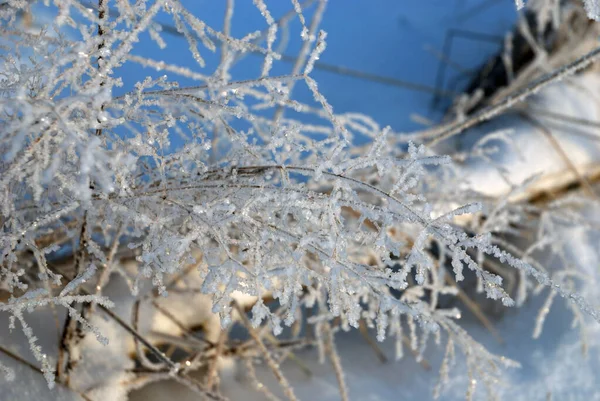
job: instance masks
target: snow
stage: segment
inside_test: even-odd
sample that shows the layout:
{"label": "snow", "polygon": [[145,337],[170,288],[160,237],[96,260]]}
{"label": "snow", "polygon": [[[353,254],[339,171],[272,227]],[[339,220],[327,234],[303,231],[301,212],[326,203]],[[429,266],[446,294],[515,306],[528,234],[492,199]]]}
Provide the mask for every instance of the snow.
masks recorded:
{"label": "snow", "polygon": [[[482,147],[498,146],[500,150],[490,157],[492,161],[479,157],[470,157],[463,166],[462,172],[466,174],[465,185],[486,195],[493,196],[501,196],[507,194],[513,186],[518,185],[533,177],[537,178],[535,184],[529,188],[529,192],[541,192],[544,188],[556,187],[558,183],[574,179],[572,171],[558,149],[562,148],[570,161],[580,173],[595,172],[592,168],[600,159],[600,142],[593,128],[571,124],[548,116],[553,113],[575,119],[594,121],[600,121],[600,111],[596,105],[598,89],[600,91],[600,78],[593,72],[569,78],[568,83],[557,83],[529,99],[525,109],[526,117],[513,113],[509,113],[477,127],[464,134],[454,137],[437,147],[437,151],[441,153],[449,152],[453,150],[464,151],[470,150],[487,135],[501,134],[498,140],[488,140]],[[551,133],[544,132],[540,125]]]}

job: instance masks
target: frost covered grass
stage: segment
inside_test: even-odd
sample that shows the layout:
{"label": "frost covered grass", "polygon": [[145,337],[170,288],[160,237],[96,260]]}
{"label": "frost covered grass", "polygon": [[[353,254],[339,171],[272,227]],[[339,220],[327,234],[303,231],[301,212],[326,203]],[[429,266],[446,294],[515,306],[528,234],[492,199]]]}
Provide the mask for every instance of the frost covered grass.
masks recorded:
{"label": "frost covered grass", "polygon": [[[132,1],[9,1],[2,4],[0,88],[0,225],[0,280],[4,296],[0,308],[14,337],[18,332],[35,362],[2,344],[3,355],[43,373],[49,387],[57,386],[83,399],[126,399],[128,393],[154,382],[174,381],[207,399],[222,400],[219,382],[228,365],[243,365],[254,387],[271,400],[277,397],[257,379],[255,368],[263,362],[290,401],[298,396],[280,365],[286,359],[298,361],[298,349],[315,346],[321,361],[329,360],[343,399],[349,398],[337,333],[355,328],[369,338],[371,328],[379,341],[392,340],[398,360],[407,348],[421,362],[431,343],[445,350],[434,395],[440,396],[455,370],[468,373],[467,399],[473,397],[479,382],[493,398],[502,370],[519,364],[489,351],[465,331],[454,298],[466,302],[488,328],[491,323],[469,297],[470,288],[505,307],[522,306],[531,294],[550,291],[532,332],[539,337],[550,306],[558,294],[569,301],[578,326],[585,327],[585,314],[599,321],[599,313],[584,285],[588,277],[574,266],[564,227],[581,227],[583,236],[594,234],[598,226],[580,210],[595,205],[597,197],[574,196],[544,203],[531,194],[541,188],[531,176],[550,173],[543,163],[516,180],[509,163],[498,157],[520,139],[506,131],[521,128],[511,119],[509,128],[475,140],[467,150],[454,146],[449,157],[440,155],[440,144],[530,99],[541,90],[586,68],[597,58],[597,48],[566,61],[532,39],[536,55],[525,84],[470,113],[461,106],[481,101],[481,94],[458,104],[449,123],[409,136],[381,127],[367,115],[336,113],[311,75],[326,47],[327,34],[319,28],[327,1],[290,2],[291,12],[276,20],[266,2],[254,0],[265,29],[240,33],[231,27],[235,2],[228,0],[221,26],[210,24],[179,0]],[[299,22],[300,48],[290,74],[275,74],[292,20]],[[193,67],[160,57],[170,30],[186,40]],[[590,178],[569,158],[560,161],[571,175],[563,179],[591,189]],[[250,78],[237,79],[235,67],[247,68],[247,54],[260,55],[261,63]],[[28,21],[34,11],[49,14],[51,23],[38,27]],[[51,321],[37,334],[29,322],[40,315]],[[157,49],[153,56],[138,52],[142,39]],[[15,371],[0,359],[0,368],[10,381]],[[298,101],[293,90],[311,93],[311,101]],[[548,9],[535,2],[535,16],[546,15]],[[484,164],[490,171],[478,182],[477,169]],[[562,5],[550,1],[561,22]],[[587,13],[594,18],[593,2],[585,2]],[[586,162],[598,162],[592,154]]]}

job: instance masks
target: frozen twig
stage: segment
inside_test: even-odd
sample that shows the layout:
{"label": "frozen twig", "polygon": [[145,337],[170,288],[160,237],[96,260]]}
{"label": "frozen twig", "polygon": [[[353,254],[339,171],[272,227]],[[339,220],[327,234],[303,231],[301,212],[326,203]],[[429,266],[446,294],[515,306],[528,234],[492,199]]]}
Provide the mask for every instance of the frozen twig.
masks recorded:
{"label": "frozen twig", "polygon": [[426,133],[421,137],[424,143],[428,146],[433,146],[439,142],[443,141],[462,132],[467,129],[490,119],[519,103],[549,85],[561,80],[578,72],[595,62],[600,55],[600,46],[574,61],[563,66],[543,76],[522,89],[508,95],[496,103],[485,108],[464,120],[465,121],[457,121],[443,126],[439,129],[432,130]]}

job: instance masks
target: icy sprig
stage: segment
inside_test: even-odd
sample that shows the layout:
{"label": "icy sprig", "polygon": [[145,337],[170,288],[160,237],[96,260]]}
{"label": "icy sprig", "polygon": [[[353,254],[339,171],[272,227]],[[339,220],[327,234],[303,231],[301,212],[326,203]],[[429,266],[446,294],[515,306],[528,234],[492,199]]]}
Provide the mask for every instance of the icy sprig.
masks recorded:
{"label": "icy sprig", "polygon": [[[267,25],[265,31],[234,38],[229,29],[217,30],[189,12],[181,0],[116,1],[118,13],[96,12],[77,0],[57,3],[54,25],[33,32],[19,25],[18,14],[29,11],[27,2],[8,2],[2,9],[1,43],[8,53],[1,58],[0,103],[0,196],[2,233],[0,237],[0,277],[11,298],[0,309],[17,319],[50,386],[55,374],[23,314],[47,306],[65,307],[73,321],[105,342],[103,335],[85,319],[91,304],[111,306],[95,286],[110,269],[117,245],[133,254],[138,262],[134,292],[147,278],[164,296],[169,292],[164,278],[178,274],[189,263],[198,262],[204,275],[201,291],[210,296],[224,326],[230,321],[235,291],[258,297],[251,316],[254,327],[267,321],[275,333],[294,323],[301,308],[319,306],[315,322],[339,318],[342,328],[358,327],[362,319],[377,330],[379,339],[401,336],[402,318],[414,333],[418,323],[424,333],[421,354],[429,336],[444,331],[468,354],[469,369],[486,379],[493,374],[473,366],[497,359],[471,340],[450,320],[459,318],[455,310],[440,308],[435,297],[456,292],[440,280],[447,261],[459,282],[465,267],[474,273],[488,296],[510,306],[514,301],[503,287],[502,277],[483,268],[479,258],[483,253],[537,278],[540,283],[553,285],[544,273],[497,247],[485,232],[474,235],[453,223],[457,216],[480,213],[481,205],[477,202],[450,207],[427,196],[454,189],[439,181],[434,192],[430,178],[445,174],[450,158],[428,154],[426,148],[410,143],[405,151],[389,146],[392,129],[380,127],[366,116],[336,113],[310,75],[326,45],[326,32],[305,23],[305,12],[297,0],[291,3],[302,24],[303,60],[290,75],[270,76],[273,64],[282,57],[276,50],[278,23],[262,1],[254,1]],[[185,41],[196,64],[192,69],[167,60],[139,55],[138,43],[146,32],[161,49],[166,45],[162,22],[167,16]],[[260,74],[252,80],[234,80],[228,71],[249,52],[264,57]],[[306,104],[293,99],[292,89],[303,84],[314,99]],[[124,67],[136,67],[145,77],[134,83],[121,74]],[[267,295],[279,300],[283,318],[264,305]],[[48,259],[57,259],[68,253],[74,260],[59,271]],[[209,67],[210,54],[223,49],[218,66]],[[358,138],[371,143],[364,152],[353,151]],[[71,37],[58,29],[62,24],[75,29]]]}

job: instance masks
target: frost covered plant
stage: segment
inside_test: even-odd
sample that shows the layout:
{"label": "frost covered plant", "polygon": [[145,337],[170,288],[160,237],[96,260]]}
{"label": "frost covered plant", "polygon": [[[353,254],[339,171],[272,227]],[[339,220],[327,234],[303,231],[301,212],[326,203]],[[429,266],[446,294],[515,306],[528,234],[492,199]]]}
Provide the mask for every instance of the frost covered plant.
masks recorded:
{"label": "frost covered plant", "polygon": [[[515,0],[515,4],[518,10],[524,8],[526,4],[533,3],[537,6],[542,8],[546,10],[553,10],[553,14],[557,15],[559,6],[561,0],[550,0],[546,1],[528,0],[530,1],[522,0]],[[582,0],[586,11],[589,18],[595,20],[600,20],[600,1],[596,0]]]}
{"label": "frost covered plant", "polygon": [[[296,398],[263,340],[266,327],[276,333],[305,320],[314,325],[317,346],[329,349],[335,362],[332,326],[347,329],[365,324],[376,329],[378,339],[396,338],[400,357],[404,330],[409,327],[412,348],[421,356],[431,335],[439,345],[444,338],[450,360],[458,347],[465,355],[469,374],[480,379],[492,393],[500,365],[513,366],[512,362],[489,353],[458,326],[459,311],[440,305],[439,297],[457,294],[447,278],[461,282],[469,270],[488,297],[508,306],[515,304],[500,275],[484,267],[484,258],[498,261],[575,302],[576,307],[597,317],[595,310],[537,266],[504,250],[487,229],[475,233],[454,223],[458,216],[481,212],[481,203],[452,203],[427,197],[451,192],[455,199],[470,199],[439,178],[454,172],[449,158],[432,154],[423,146],[409,144],[406,151],[388,146],[395,133],[358,114],[336,114],[309,74],[326,46],[326,34],[317,27],[326,1],[318,0],[310,24],[299,1],[290,3],[301,24],[302,47],[291,75],[272,75],[273,64],[281,58],[277,34],[286,21],[276,21],[263,1],[253,1],[266,23],[266,29],[235,38],[231,33],[233,2],[229,1],[222,31],[210,26],[178,0],[100,0],[96,6],[77,0],[43,1],[54,20],[40,29],[29,27],[22,17],[31,13],[33,2],[10,0],[2,4],[0,88],[0,225],[0,279],[6,296],[0,310],[11,317],[11,329],[18,322],[50,386],[56,381],[69,387],[88,330],[104,341],[103,332],[90,323],[95,313],[105,313],[136,339],[136,360],[147,369],[181,381],[211,399],[222,397],[189,379],[186,368],[163,354],[136,326],[110,312],[112,303],[103,293],[112,272],[125,276],[138,303],[148,300],[147,282],[165,297],[191,265],[201,272],[199,292],[210,298],[224,328],[234,319],[247,320],[236,294],[251,296],[251,324],[246,325],[262,356],[280,380],[289,399]],[[186,40],[196,68],[187,68],[168,60],[138,55],[136,46],[143,36],[162,50],[166,45],[163,20],[168,19]],[[54,313],[61,329],[60,347],[50,358],[38,344],[25,314],[40,309]],[[230,71],[248,53],[260,54],[264,62],[253,79],[235,80]],[[302,103],[293,98],[293,87],[302,85],[313,94],[314,102]],[[125,270],[119,260],[128,256],[135,258],[134,268]],[[128,67],[149,75],[138,81],[126,73]],[[353,151],[358,138],[370,140],[364,151]],[[213,70],[207,71],[214,52],[221,55]],[[448,358],[442,367],[442,382],[448,375]],[[54,263],[70,254],[69,263]],[[159,361],[149,361],[146,351]],[[0,365],[10,379],[10,370]]]}

